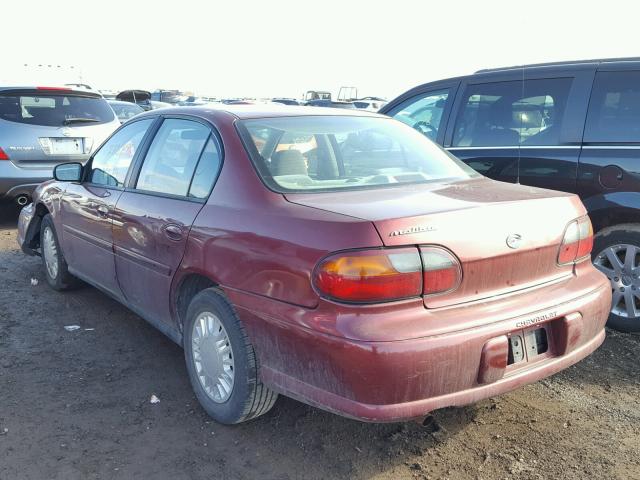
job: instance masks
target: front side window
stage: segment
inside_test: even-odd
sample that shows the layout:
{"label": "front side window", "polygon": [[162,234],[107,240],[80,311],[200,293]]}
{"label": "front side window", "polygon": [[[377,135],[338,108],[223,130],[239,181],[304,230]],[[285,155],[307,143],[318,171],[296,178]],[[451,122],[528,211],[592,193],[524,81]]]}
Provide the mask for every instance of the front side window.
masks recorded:
{"label": "front side window", "polygon": [[204,125],[195,121],[179,119],[166,119],[155,136],[143,163],[137,181],[136,188],[141,190],[179,196],[187,196],[193,175],[200,158],[210,137],[210,129]]}
{"label": "front side window", "polygon": [[145,119],[127,125],[123,127],[109,139],[106,142],[95,155],[91,163],[91,169],[89,173],[89,182],[91,183],[113,187],[123,187],[125,179],[133,158],[149,126],[153,123],[154,119]]}
{"label": "front side window", "polygon": [[449,89],[441,89],[443,90],[434,91],[419,95],[406,101],[391,111],[389,115],[398,120],[414,128],[432,140],[436,141],[447,99],[449,95]]}
{"label": "front side window", "polygon": [[114,115],[112,110],[104,99],[100,97],[82,95],[62,94],[26,94],[10,93],[0,94],[0,119],[12,122],[35,125],[60,127],[64,126],[101,124],[110,122],[114,120]]}
{"label": "front side window", "polygon": [[591,97],[587,119],[584,138],[586,142],[610,143],[625,142],[640,142],[640,71],[627,71],[625,72],[601,72],[597,73]]}
{"label": "front side window", "polygon": [[238,121],[239,131],[259,173],[269,187],[279,192],[296,191],[305,192],[361,189],[402,184],[426,183],[448,179],[465,179],[477,176],[478,174],[417,132],[403,124],[387,118],[346,116],[301,116]]}
{"label": "front side window", "polygon": [[568,78],[555,78],[521,81],[512,81],[469,85],[463,96],[463,105],[458,116],[454,131],[453,146],[464,147],[509,146],[530,145],[551,146],[560,144],[560,132],[568,95],[572,80]]}

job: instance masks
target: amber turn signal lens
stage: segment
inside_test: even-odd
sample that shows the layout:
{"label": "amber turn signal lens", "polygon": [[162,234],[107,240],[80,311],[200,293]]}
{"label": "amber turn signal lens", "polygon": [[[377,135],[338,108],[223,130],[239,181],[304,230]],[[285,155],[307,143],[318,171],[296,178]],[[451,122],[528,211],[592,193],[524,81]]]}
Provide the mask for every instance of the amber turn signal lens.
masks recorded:
{"label": "amber turn signal lens", "polygon": [[319,264],[314,273],[314,283],[317,289],[324,295],[340,301],[355,302],[380,302],[415,297],[422,295],[422,266],[420,256],[416,248],[400,248],[396,249],[386,249],[353,251],[336,254],[325,259]]}

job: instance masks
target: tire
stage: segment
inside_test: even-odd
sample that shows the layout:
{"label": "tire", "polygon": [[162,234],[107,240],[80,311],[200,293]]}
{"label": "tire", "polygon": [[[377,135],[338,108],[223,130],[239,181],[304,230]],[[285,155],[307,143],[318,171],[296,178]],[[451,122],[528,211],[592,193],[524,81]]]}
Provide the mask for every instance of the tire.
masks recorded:
{"label": "tire", "polygon": [[612,307],[607,326],[623,332],[640,332],[640,225],[632,224],[624,224],[602,229],[595,237],[592,258],[594,266],[606,275],[611,282],[613,295]]}
{"label": "tire", "polygon": [[256,356],[245,330],[232,306],[221,291],[215,288],[209,288],[197,294],[190,303],[184,327],[184,351],[188,374],[195,393],[201,405],[215,421],[225,424],[237,424],[257,417],[267,412],[273,407],[278,395],[260,382]]}
{"label": "tire", "polygon": [[41,256],[46,279],[48,284],[54,289],[60,291],[68,290],[77,287],[80,281],[69,273],[67,264],[63,255],[51,215],[48,214],[43,217],[40,228],[40,242]]}

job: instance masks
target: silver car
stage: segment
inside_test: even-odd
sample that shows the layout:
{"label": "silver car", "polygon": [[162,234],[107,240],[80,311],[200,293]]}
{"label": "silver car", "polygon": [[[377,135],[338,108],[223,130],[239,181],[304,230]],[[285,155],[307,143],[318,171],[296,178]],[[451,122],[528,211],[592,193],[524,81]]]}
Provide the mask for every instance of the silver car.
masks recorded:
{"label": "silver car", "polygon": [[0,200],[13,199],[20,205],[28,203],[33,190],[39,183],[52,178],[54,165],[72,161],[84,163],[90,155],[120,124],[113,111],[101,95],[92,91],[52,87],[0,87]]}

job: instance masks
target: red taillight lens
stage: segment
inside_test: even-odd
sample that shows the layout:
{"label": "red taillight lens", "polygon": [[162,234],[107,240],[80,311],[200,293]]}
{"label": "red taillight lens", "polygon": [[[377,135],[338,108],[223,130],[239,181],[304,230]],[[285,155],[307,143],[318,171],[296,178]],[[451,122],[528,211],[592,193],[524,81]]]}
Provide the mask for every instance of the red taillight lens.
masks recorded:
{"label": "red taillight lens", "polygon": [[350,302],[381,302],[419,296],[422,292],[422,266],[419,253],[416,248],[398,248],[398,249],[351,251],[331,256],[323,260],[317,267],[314,273],[314,283],[316,287],[322,294],[338,300]]}
{"label": "red taillight lens", "polygon": [[576,262],[585,258],[590,254],[593,247],[593,230],[592,225],[588,216],[583,216],[572,222],[567,226],[565,232],[560,248],[558,256],[558,264],[563,265]]}
{"label": "red taillight lens", "polygon": [[457,259],[450,253],[442,248],[432,247],[420,247],[423,265],[423,294],[428,295],[446,292],[455,288],[461,283],[462,273],[461,267]]}
{"label": "red taillight lens", "polygon": [[0,160],[9,160],[9,158],[8,156],[0,146]]}

